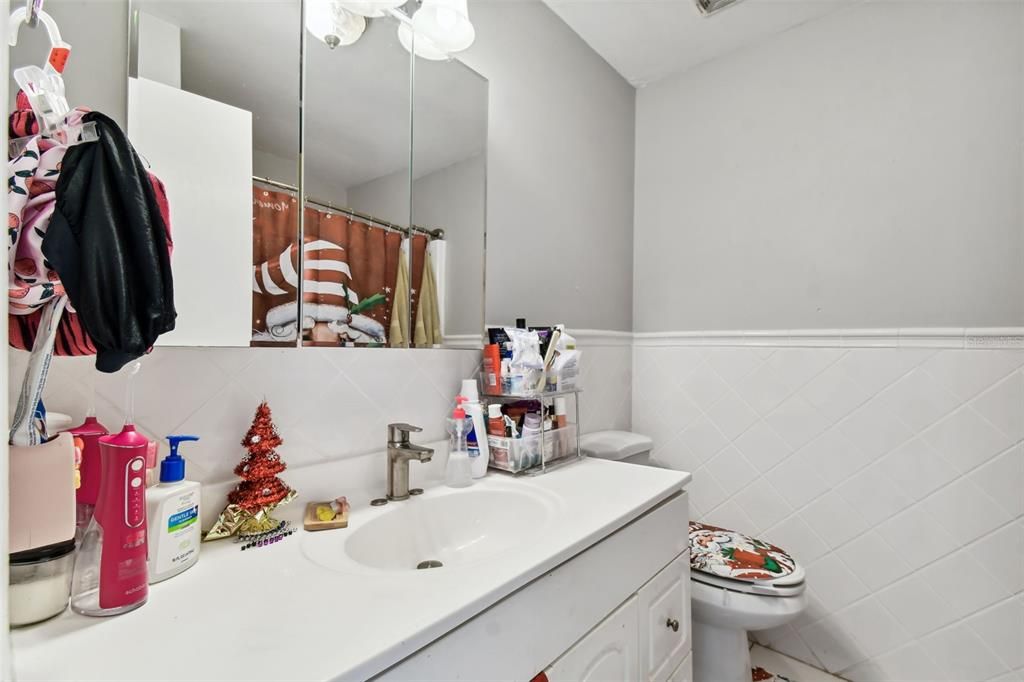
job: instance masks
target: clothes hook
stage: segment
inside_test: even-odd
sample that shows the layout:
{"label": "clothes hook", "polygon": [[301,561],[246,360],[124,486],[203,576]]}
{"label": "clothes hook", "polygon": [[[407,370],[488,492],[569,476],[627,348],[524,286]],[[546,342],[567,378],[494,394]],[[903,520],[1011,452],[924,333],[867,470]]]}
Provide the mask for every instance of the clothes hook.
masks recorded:
{"label": "clothes hook", "polygon": [[26,0],[26,6],[16,9],[10,14],[8,44],[13,47],[17,45],[18,34],[21,26],[25,24],[31,27],[35,27],[41,19],[46,29],[52,46],[64,46],[58,26],[51,16],[42,9],[42,0]]}
{"label": "clothes hook", "polygon": [[50,47],[46,62],[41,67],[27,66],[16,68],[13,73],[15,81],[26,96],[39,124],[40,131],[45,134],[52,133],[61,123],[69,111],[62,75],[72,46],[62,40],[59,29],[54,19],[47,13],[41,9],[42,0],[31,0],[11,13],[9,21],[10,26],[7,38],[10,46],[17,46],[18,34],[21,24],[28,24],[32,16],[42,21],[49,37]]}
{"label": "clothes hook", "polygon": [[38,24],[39,13],[42,12],[43,0],[26,0],[26,14],[25,23],[31,28],[35,28]]}

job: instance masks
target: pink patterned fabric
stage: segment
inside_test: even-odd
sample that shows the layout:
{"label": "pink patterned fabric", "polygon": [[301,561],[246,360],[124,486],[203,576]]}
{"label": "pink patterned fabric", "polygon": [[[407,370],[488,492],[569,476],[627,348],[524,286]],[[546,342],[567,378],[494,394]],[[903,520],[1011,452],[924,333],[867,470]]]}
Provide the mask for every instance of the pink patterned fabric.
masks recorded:
{"label": "pink patterned fabric", "polygon": [[[11,315],[28,315],[58,296],[64,295],[59,276],[47,263],[42,252],[42,242],[56,203],[55,189],[66,147],[50,139],[38,136],[31,138],[19,156],[9,161],[8,176],[9,292],[9,304]],[[69,124],[78,124],[87,110],[77,109],[67,116]]]}
{"label": "pink patterned fabric", "polygon": [[[16,109],[9,118],[9,133],[12,138],[31,137],[20,155],[9,161],[8,172],[9,296],[9,346],[23,350],[31,350],[37,333],[43,307],[54,298],[65,294],[58,274],[42,256],[42,243],[56,204],[56,186],[67,147],[50,138],[39,136],[34,114],[23,92],[18,93]],[[82,326],[69,301],[60,321],[54,346],[54,354],[64,356],[96,355],[96,348]],[[149,177],[167,232],[167,249],[172,253],[170,212],[164,184],[150,172]],[[75,108],[66,119],[68,125],[78,125],[89,109]]]}

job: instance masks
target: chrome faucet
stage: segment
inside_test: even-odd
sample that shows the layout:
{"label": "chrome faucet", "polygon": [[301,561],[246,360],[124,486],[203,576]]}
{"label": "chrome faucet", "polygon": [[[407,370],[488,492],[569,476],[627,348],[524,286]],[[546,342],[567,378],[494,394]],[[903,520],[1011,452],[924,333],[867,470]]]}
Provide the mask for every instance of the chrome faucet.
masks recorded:
{"label": "chrome faucet", "polygon": [[432,460],[433,449],[416,445],[410,442],[410,433],[423,431],[420,427],[402,423],[388,424],[387,475],[387,499],[395,501],[408,499],[410,495],[409,484],[409,461],[414,459],[420,462],[428,462]]}

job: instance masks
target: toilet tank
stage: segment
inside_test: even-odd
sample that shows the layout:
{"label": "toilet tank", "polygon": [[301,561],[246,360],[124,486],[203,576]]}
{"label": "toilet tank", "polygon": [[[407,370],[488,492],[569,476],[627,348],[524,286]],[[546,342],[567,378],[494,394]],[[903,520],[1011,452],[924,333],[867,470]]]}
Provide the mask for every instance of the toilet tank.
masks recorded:
{"label": "toilet tank", "polygon": [[654,443],[650,437],[626,431],[610,431],[592,432],[580,437],[580,448],[583,454],[591,457],[628,462],[642,465],[655,466],[650,460],[650,452]]}

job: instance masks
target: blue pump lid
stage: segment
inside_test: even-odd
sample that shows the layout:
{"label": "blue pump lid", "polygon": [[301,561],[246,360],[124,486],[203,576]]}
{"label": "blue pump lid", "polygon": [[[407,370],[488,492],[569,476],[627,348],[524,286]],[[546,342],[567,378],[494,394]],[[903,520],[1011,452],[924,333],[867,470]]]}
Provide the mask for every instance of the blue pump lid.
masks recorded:
{"label": "blue pump lid", "polygon": [[200,437],[189,435],[171,435],[166,438],[170,444],[170,454],[162,460],[160,470],[160,482],[176,482],[184,479],[185,471],[185,462],[178,453],[179,444],[184,441],[198,441]]}

